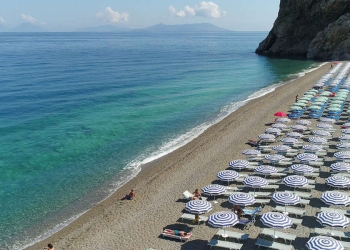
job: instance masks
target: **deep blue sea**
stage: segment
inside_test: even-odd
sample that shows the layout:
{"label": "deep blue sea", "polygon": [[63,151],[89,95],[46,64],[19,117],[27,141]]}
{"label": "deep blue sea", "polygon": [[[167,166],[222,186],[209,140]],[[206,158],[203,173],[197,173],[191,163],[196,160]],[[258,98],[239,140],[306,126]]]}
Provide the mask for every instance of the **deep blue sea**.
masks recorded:
{"label": "deep blue sea", "polygon": [[143,33],[0,33],[0,232],[0,249],[20,249],[53,233],[106,197],[140,171],[140,165],[172,151],[197,136],[205,129],[246,103],[250,99],[263,95],[284,83],[319,65],[312,61],[273,59],[258,56],[253,51],[266,36],[267,32],[233,32],[229,33],[181,33],[173,34]]}

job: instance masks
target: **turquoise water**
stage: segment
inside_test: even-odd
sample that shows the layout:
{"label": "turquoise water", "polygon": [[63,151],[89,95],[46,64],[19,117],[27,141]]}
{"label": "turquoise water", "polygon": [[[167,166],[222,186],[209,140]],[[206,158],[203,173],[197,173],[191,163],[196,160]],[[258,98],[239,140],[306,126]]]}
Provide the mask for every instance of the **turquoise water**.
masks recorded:
{"label": "turquoise water", "polygon": [[247,99],[267,93],[279,84],[299,76],[301,72],[317,66],[316,62],[284,59],[270,59],[258,56],[253,52],[260,42],[266,37],[266,33],[230,33],[190,34],[146,34],[128,33],[114,34],[72,33],[3,33],[0,42],[0,73],[1,77],[0,112],[0,249],[19,249],[56,231],[72,219],[106,197],[113,191],[140,171],[140,164],[156,158],[184,144],[212,124],[245,103]]}

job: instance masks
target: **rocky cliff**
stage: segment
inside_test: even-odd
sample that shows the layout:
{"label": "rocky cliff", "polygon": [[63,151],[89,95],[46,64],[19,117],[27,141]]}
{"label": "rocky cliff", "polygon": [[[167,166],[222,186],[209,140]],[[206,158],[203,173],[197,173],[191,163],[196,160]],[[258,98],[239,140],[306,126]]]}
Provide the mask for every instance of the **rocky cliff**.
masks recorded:
{"label": "rocky cliff", "polygon": [[350,0],[281,0],[279,13],[272,29],[269,33],[266,39],[261,42],[256,50],[257,54],[269,56],[288,57],[299,57],[328,60],[333,59],[350,59]]}

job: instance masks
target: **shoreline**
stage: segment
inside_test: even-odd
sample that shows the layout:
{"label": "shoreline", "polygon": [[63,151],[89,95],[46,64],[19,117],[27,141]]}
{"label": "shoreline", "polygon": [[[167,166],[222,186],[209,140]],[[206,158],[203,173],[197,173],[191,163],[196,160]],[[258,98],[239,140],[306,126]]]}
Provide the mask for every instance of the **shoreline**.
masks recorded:
{"label": "shoreline", "polygon": [[[180,190],[174,190],[171,196],[171,202],[167,202],[174,205],[170,207],[175,207],[174,197],[178,199],[183,191],[189,190],[209,184],[207,180],[215,181],[215,176],[205,169],[200,173],[204,184],[194,183],[188,178],[182,176],[181,172],[188,172],[189,176],[196,176],[196,171],[191,170],[189,171],[186,167],[193,165],[193,162],[198,162],[198,155],[207,156],[202,154],[208,149],[211,153],[207,158],[205,162],[221,161],[220,170],[226,169],[229,161],[222,161],[213,154],[213,152],[222,152],[221,148],[227,148],[227,145],[233,145],[232,140],[233,136],[226,133],[233,124],[238,126],[240,130],[246,128],[243,121],[237,121],[237,118],[246,116],[246,113],[257,111],[262,120],[269,122],[273,122],[273,115],[268,115],[268,118],[264,117],[262,107],[258,104],[263,103],[275,109],[282,108],[281,105],[274,105],[271,101],[275,100],[276,95],[284,90],[293,89],[292,85],[298,85],[306,77],[312,75],[316,75],[315,80],[321,73],[321,76],[329,71],[326,62],[324,65],[304,75],[278,87],[275,90],[257,98],[250,100],[245,104],[218,122],[213,124],[197,137],[179,148],[153,161],[147,163],[142,166],[142,171],[107,198],[100,203],[96,205],[58,232],[47,238],[27,248],[28,249],[36,249],[41,248],[49,242],[53,243],[57,249],[69,249],[76,248],[78,244],[81,248],[92,249],[100,249],[100,244],[104,244],[104,249],[113,249],[111,244],[102,240],[104,231],[114,225],[118,227],[116,223],[117,218],[126,217],[132,218],[130,210],[137,210],[137,214],[143,213],[133,204],[144,203],[144,197],[153,200],[157,205],[157,200],[154,196],[159,196],[158,192],[158,186],[164,186],[164,184],[160,185],[163,177],[169,178],[169,172],[175,172],[179,177],[176,184],[185,183],[180,185]],[[237,151],[235,156],[226,157],[229,152],[225,152],[226,158],[236,159],[242,158],[239,149],[250,147],[244,144],[249,139],[256,139],[258,134],[250,132],[238,134],[235,130],[236,138],[235,143]],[[94,242],[97,244],[95,248],[89,248],[95,246],[93,242],[88,243],[86,239],[91,239],[84,233],[87,228],[99,228],[101,242]],[[116,200],[130,191],[131,187],[136,187],[137,197],[135,202],[120,202]],[[294,94],[290,94],[287,101],[283,101],[285,106],[290,106],[294,101]],[[110,222],[108,227],[99,227],[101,223],[95,223],[101,218]],[[210,147],[216,143],[223,144],[219,149]],[[309,82],[307,86],[301,86],[305,89],[309,89],[315,82]],[[256,125],[261,133],[263,125],[258,121]],[[297,88],[292,91],[296,92],[300,95],[305,92]],[[181,210],[174,209],[173,213],[178,215]],[[171,216],[170,222],[175,223],[175,216]],[[218,142],[216,136],[220,137],[224,141]],[[155,191],[155,194],[146,194],[151,190]],[[149,247],[156,247],[158,246],[146,245],[142,248]],[[165,244],[169,242],[156,238]],[[156,235],[159,235],[160,230],[158,227]],[[163,228],[168,224],[164,223]],[[254,122],[249,121],[254,126]],[[199,166],[194,166],[197,170]],[[142,197],[141,202],[138,197]],[[127,216],[123,217],[126,212]]]}

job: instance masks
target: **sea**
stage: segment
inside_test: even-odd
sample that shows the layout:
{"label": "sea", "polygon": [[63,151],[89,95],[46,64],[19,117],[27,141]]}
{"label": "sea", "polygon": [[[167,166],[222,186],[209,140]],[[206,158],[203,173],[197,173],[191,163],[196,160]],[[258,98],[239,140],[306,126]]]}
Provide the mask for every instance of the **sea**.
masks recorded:
{"label": "sea", "polygon": [[320,62],[305,60],[278,59],[259,56],[254,52],[260,42],[267,36],[267,32],[174,33],[130,33],[0,33],[0,39],[0,208],[0,249],[22,249],[45,238],[64,227],[104,199],[139,173],[143,165],[169,153],[189,142],[208,128],[253,99],[273,91],[276,87],[298,78],[320,66]]}

